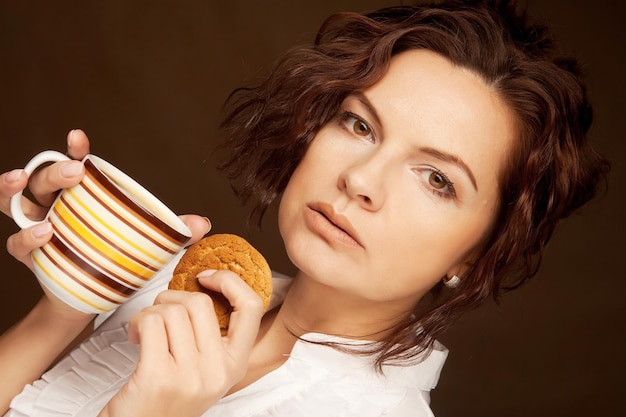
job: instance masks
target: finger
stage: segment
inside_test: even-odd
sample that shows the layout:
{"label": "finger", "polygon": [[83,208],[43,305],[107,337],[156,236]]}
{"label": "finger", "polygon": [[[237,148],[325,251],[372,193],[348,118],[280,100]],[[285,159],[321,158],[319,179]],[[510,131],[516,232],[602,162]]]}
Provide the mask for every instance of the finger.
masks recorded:
{"label": "finger", "polygon": [[10,203],[9,203],[11,196],[23,190],[27,184],[28,178],[23,169],[16,169],[0,175],[0,210],[5,214],[10,216]]}
{"label": "finger", "polygon": [[139,344],[140,348],[140,361],[149,364],[164,364],[168,361],[172,361],[170,356],[166,329],[162,316],[150,310],[144,310],[134,315],[130,321],[128,331],[128,338],[131,343]]}
{"label": "finger", "polygon": [[26,217],[35,221],[40,221],[44,219],[49,211],[49,207],[43,207],[39,205],[34,203],[26,197],[21,197],[21,201],[22,211]]}
{"label": "finger", "polygon": [[[32,174],[29,180],[29,188],[36,200],[45,206],[49,206],[54,200],[57,191],[64,188],[68,188],[77,184],[81,181],[84,175],[84,165],[79,161],[76,160],[72,161],[64,161],[53,164],[48,167],[38,170]],[[69,132],[67,137],[68,155],[72,158],[81,160],[89,151],[89,142],[87,137],[82,130],[76,129]]]}
{"label": "finger", "polygon": [[[1,211],[11,218],[10,199],[14,194],[24,190],[28,182],[28,177],[26,173],[23,169],[16,169],[0,175],[0,211]],[[45,216],[47,212],[47,209],[36,204],[24,197],[21,197],[22,210],[27,217],[36,220],[42,220]]]}
{"label": "finger", "polygon": [[90,149],[90,145],[89,140],[86,134],[80,129],[74,129],[68,133],[67,137],[68,157],[69,155],[72,159],[81,160],[88,154]]}
{"label": "finger", "polygon": [[84,167],[81,161],[68,161],[58,162],[33,173],[29,181],[29,188],[35,199],[43,205],[48,206],[52,204],[58,190],[71,187],[79,183],[84,175]]}
{"label": "finger", "polygon": [[188,360],[195,360],[198,349],[196,343],[194,330],[187,309],[183,304],[177,303],[168,303],[152,307],[160,312],[164,322],[168,340],[169,350],[175,361],[183,364],[188,362]]}
{"label": "finger", "polygon": [[32,263],[30,253],[35,249],[42,246],[52,238],[52,227],[50,223],[45,222],[29,228],[22,230],[8,238],[7,243],[7,251],[18,260],[26,265],[32,270]]}
{"label": "finger", "polygon": [[258,294],[236,274],[230,271],[217,271],[211,275],[207,275],[203,273],[198,274],[199,281],[204,286],[209,289],[220,292],[228,299],[233,309],[230,318],[228,333],[228,343],[232,352],[235,357],[240,357],[249,353],[256,339],[260,324],[264,311],[263,301]]}
{"label": "finger", "polygon": [[205,235],[209,232],[212,226],[210,221],[207,217],[203,217],[196,215],[181,215],[180,218],[185,223],[192,233],[192,236],[188,244],[192,244],[201,239]]}
{"label": "finger", "polygon": [[157,296],[154,304],[169,303],[178,303],[186,306],[195,336],[195,341],[198,351],[204,352],[214,348],[217,343],[221,343],[221,335],[219,325],[211,297],[205,293],[199,292],[173,291],[164,291]]}
{"label": "finger", "polygon": [[15,169],[8,172],[3,173],[0,177],[0,184],[3,184],[0,188],[0,198],[5,199],[9,199],[13,195],[22,190],[26,187],[28,179],[27,175],[23,169]]}

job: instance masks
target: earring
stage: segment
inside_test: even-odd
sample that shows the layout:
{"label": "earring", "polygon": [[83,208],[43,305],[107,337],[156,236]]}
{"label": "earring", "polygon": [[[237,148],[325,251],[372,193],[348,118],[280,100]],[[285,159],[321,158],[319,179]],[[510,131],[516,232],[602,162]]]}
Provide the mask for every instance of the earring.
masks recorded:
{"label": "earring", "polygon": [[448,279],[444,278],[443,281],[444,285],[449,288],[456,288],[461,282],[461,280],[456,274],[454,275]]}

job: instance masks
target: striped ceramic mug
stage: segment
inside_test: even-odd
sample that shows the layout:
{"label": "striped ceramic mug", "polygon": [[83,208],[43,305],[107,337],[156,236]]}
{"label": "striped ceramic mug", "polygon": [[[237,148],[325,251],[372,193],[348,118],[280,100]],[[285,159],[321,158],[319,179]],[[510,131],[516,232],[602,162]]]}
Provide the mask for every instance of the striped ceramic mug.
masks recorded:
{"label": "striped ceramic mug", "polygon": [[[171,210],[139,184],[118,169],[97,156],[88,155],[83,159],[85,175],[82,181],[73,187],[61,190],[46,217],[53,227],[53,236],[48,243],[32,252],[34,270],[41,283],[56,296],[74,308],[89,313],[100,313],[110,311],[123,302],[144,285],[184,247],[191,235],[190,230]],[[67,156],[55,151],[45,151],[35,156],[24,169],[29,176],[42,163],[69,160]],[[11,198],[11,213],[16,223],[23,229],[41,222],[29,220],[22,212],[20,192]]]}

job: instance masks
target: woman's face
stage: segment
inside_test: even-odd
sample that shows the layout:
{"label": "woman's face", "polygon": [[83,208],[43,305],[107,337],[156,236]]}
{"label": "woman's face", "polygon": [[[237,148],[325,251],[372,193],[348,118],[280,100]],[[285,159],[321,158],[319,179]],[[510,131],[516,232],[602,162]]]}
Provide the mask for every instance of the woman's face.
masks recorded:
{"label": "woman's face", "polygon": [[290,180],[280,204],[279,225],[289,256],[303,275],[362,301],[384,303],[404,300],[408,309],[442,278],[457,273],[461,278],[472,260],[473,252],[494,221],[499,200],[498,179],[515,134],[515,122],[512,114],[495,92],[472,72],[455,66],[442,56],[426,50],[412,50],[395,56],[386,75],[372,87],[347,97],[341,106],[339,114],[319,131]]}

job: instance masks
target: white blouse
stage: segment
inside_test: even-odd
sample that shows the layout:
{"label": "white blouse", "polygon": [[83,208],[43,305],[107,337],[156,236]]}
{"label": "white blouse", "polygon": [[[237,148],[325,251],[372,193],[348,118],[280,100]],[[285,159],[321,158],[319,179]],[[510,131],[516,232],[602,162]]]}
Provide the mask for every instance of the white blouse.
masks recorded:
{"label": "white blouse", "polygon": [[[429,391],[435,387],[448,352],[440,343],[424,361],[410,366],[385,366],[381,375],[375,371],[370,358],[341,352],[330,347],[298,340],[284,364],[243,389],[225,397],[205,413],[202,417],[260,417],[264,416],[309,417],[432,416],[429,404]],[[21,394],[15,397],[5,417],[94,417],[124,384],[132,373],[139,356],[139,348],[127,341],[126,324],[134,313],[151,304],[158,293],[165,289],[178,259],[175,260],[139,292],[108,317],[99,318],[98,327],[92,336],[86,340],[37,381],[25,387]],[[291,280],[278,274],[274,279],[275,292],[270,307],[281,302]],[[333,341],[354,343],[354,341],[317,333],[309,333],[302,337],[310,341]]]}

